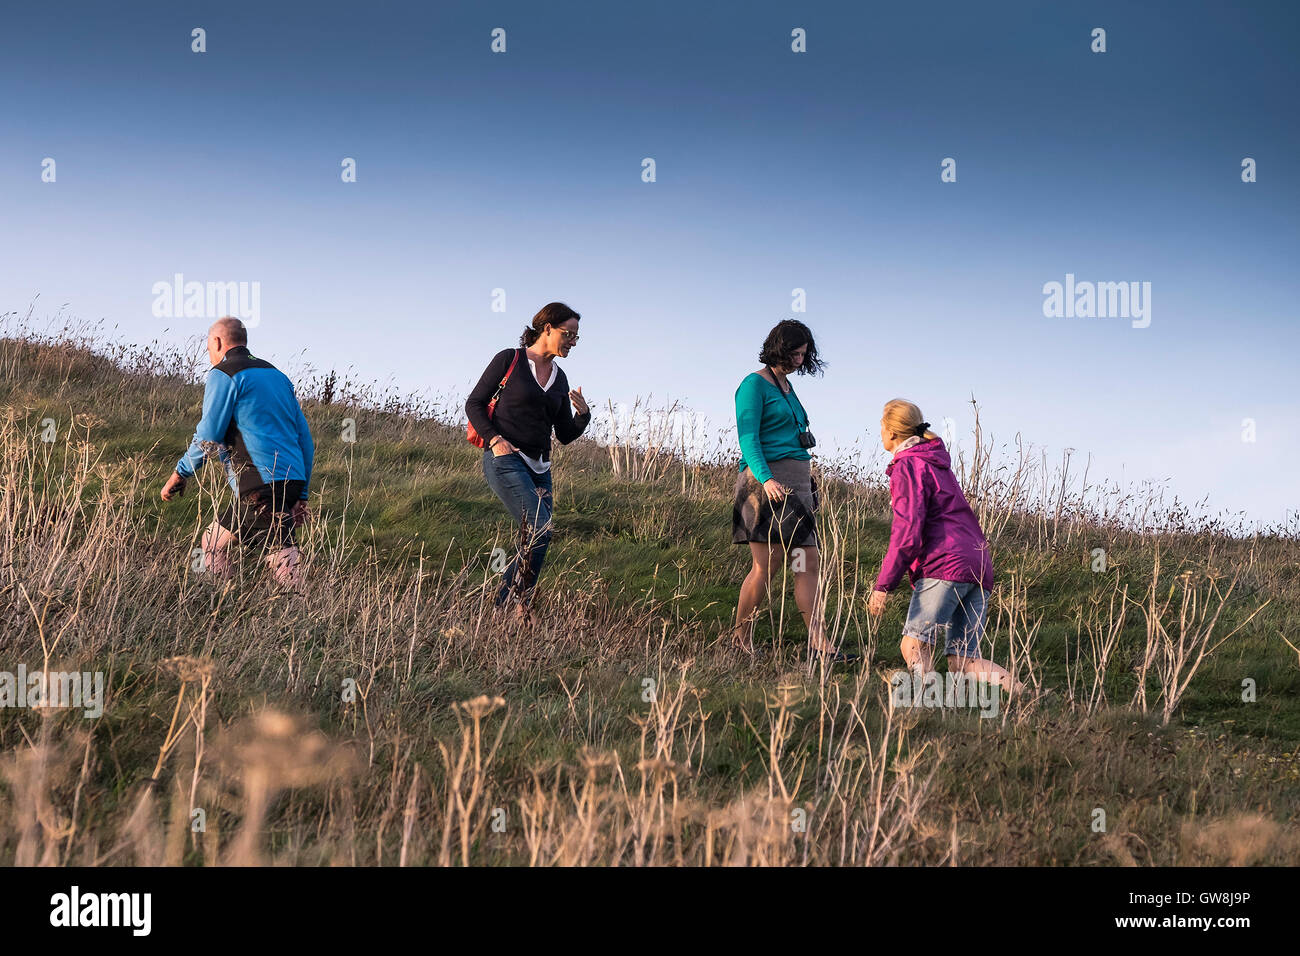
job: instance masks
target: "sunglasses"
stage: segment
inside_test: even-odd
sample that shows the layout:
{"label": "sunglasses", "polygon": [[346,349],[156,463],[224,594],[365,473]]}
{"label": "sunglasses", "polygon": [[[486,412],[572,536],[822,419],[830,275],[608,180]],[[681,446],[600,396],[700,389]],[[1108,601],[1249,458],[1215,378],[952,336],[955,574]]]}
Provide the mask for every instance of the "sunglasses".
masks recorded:
{"label": "sunglasses", "polygon": [[558,328],[555,330],[559,332],[563,339],[570,342],[576,342],[579,338],[579,333],[575,331],[571,331],[563,328]]}

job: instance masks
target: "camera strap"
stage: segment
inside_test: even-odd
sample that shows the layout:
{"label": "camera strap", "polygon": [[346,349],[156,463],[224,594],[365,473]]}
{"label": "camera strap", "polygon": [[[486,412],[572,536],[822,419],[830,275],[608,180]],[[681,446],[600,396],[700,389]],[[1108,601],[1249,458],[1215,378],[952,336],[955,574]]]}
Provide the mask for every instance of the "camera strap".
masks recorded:
{"label": "camera strap", "polygon": [[793,391],[792,385],[789,393],[780,387],[775,375],[770,366],[768,366],[769,371],[772,372],[773,380],[777,382],[777,386],[785,398],[798,427],[803,432],[807,432],[808,428],[808,422],[805,410],[804,422],[800,423],[799,418],[790,399],[790,395]]}

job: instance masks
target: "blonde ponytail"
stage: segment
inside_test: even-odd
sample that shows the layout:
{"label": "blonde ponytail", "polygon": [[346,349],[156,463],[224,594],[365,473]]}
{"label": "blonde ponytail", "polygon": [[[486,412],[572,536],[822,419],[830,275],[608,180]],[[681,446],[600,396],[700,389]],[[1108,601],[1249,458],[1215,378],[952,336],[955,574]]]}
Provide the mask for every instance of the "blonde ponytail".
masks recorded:
{"label": "blonde ponytail", "polygon": [[[882,417],[885,428],[901,440],[917,434],[918,427],[929,424],[924,421],[921,409],[915,404],[899,397],[886,403]],[[927,428],[919,433],[922,439],[927,441],[940,437]]]}

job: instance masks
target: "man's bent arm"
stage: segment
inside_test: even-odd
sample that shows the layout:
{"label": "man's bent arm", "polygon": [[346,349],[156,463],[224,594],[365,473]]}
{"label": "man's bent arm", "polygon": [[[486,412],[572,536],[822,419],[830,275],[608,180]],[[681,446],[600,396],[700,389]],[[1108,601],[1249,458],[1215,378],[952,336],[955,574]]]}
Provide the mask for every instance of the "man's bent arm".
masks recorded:
{"label": "man's bent arm", "polygon": [[205,453],[202,446],[204,442],[223,444],[234,412],[236,394],[234,378],[214,368],[209,372],[205,382],[203,413],[190,446],[178,462],[175,470],[183,479],[193,476],[204,463]]}

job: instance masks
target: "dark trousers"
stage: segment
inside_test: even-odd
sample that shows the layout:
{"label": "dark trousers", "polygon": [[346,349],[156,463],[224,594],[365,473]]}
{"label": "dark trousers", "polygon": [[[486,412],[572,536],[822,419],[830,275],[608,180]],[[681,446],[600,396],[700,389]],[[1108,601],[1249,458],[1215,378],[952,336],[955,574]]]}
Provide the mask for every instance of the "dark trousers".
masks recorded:
{"label": "dark trousers", "polygon": [[304,482],[300,480],[279,480],[268,484],[263,484],[240,493],[235,502],[219,516],[220,525],[237,537],[242,545],[272,552],[291,546],[295,543],[291,512],[303,494]]}

